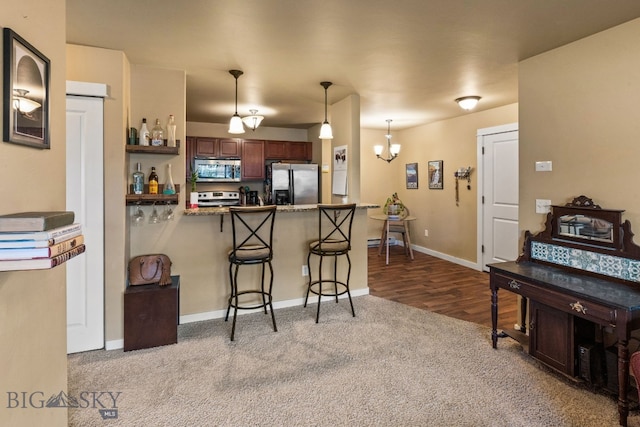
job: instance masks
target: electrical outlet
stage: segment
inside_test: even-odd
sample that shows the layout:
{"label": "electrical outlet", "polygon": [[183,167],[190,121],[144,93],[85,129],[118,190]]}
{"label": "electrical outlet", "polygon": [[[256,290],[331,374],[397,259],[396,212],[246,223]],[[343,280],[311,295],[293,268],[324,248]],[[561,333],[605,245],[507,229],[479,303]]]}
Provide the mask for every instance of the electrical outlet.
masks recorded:
{"label": "electrical outlet", "polygon": [[424,236],[427,237],[429,236],[428,229],[425,229],[424,232]]}
{"label": "electrical outlet", "polygon": [[302,276],[308,276],[309,274],[308,266],[306,265],[302,265]]}

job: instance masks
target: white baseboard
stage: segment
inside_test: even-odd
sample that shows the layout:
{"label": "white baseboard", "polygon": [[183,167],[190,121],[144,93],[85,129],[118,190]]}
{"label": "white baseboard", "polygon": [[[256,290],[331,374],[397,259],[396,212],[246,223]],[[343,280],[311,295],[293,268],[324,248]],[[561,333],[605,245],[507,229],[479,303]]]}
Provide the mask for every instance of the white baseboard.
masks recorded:
{"label": "white baseboard", "polygon": [[450,262],[470,268],[478,271],[482,271],[481,267],[477,263],[456,257],[419,246],[415,245],[411,245],[413,250],[419,252],[439,258]]}
{"label": "white baseboard", "polygon": [[[226,309],[179,316],[179,324],[184,324],[210,320],[224,318],[226,315]],[[303,306],[304,304],[304,298],[297,298],[295,299],[273,302],[274,310],[288,307]],[[105,350],[113,350],[122,349],[124,346],[124,339],[119,339],[105,342]],[[361,296],[369,294],[369,288],[364,288],[351,291],[351,296],[354,297]],[[237,315],[242,315],[260,311],[263,309],[256,309],[254,310],[239,310]],[[333,300],[333,297],[327,297],[322,297],[322,302],[326,301]],[[317,302],[317,296],[314,296],[314,298],[309,300],[311,304]],[[339,299],[343,299],[349,297],[345,294],[339,296]]]}

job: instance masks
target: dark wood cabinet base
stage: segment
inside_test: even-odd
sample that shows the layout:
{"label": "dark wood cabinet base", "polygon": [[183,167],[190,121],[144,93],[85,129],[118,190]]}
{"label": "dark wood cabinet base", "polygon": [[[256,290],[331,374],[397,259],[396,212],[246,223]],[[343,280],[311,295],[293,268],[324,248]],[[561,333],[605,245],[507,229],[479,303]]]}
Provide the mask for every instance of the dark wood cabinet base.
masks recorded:
{"label": "dark wood cabinet base", "polygon": [[130,286],[125,290],[124,299],[124,351],[136,350],[177,343],[177,326],[179,322],[179,296],[180,276],[172,276],[172,284],[168,286],[150,285]]}

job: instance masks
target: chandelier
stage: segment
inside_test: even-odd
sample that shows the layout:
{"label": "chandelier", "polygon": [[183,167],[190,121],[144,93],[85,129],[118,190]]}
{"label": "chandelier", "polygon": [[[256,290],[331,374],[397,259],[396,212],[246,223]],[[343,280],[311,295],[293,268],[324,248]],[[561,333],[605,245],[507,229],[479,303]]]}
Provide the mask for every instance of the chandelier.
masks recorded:
{"label": "chandelier", "polygon": [[401,148],[400,144],[392,144],[391,141],[392,136],[390,132],[390,127],[391,119],[387,119],[388,126],[388,130],[385,136],[387,140],[386,154],[383,158],[382,154],[385,149],[383,145],[375,145],[374,150],[376,157],[389,163],[397,157],[399,153]]}

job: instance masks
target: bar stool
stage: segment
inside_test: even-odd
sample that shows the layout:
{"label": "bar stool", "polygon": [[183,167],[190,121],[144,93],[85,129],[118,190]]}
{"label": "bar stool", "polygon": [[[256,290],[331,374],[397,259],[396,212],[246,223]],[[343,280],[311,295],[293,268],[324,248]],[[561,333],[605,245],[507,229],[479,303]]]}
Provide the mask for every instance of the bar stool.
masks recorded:
{"label": "bar stool", "polygon": [[[271,312],[274,332],[277,332],[272,303],[273,271],[271,262],[273,255],[272,242],[274,221],[276,210],[276,205],[269,206],[247,207],[237,207],[233,206],[229,208],[232,223],[233,247],[229,252],[229,274],[231,290],[225,321],[229,318],[230,309],[234,307],[233,321],[230,340],[234,340],[237,312],[240,309],[250,310],[262,308],[267,315],[267,305]],[[238,281],[238,275],[239,267],[243,265],[257,265],[261,264],[261,276],[260,289],[239,290]],[[268,288],[265,288],[265,273],[266,265],[268,265],[270,273]],[[248,298],[248,301],[240,301],[240,296],[251,295],[255,298]]]}
{"label": "bar stool", "polygon": [[[334,296],[338,303],[338,296],[347,293],[353,317],[356,317],[349,289],[349,281],[351,269],[351,262],[349,256],[352,224],[355,212],[356,204],[345,204],[327,205],[319,204],[318,209],[319,213],[318,236],[317,240],[310,242],[307,263],[309,271],[309,281],[304,306],[306,307],[310,292],[319,296],[316,317],[316,323],[318,323],[322,296]],[[338,256],[346,256],[348,267],[346,281],[340,281],[337,276],[338,266]],[[329,279],[323,278],[323,261],[325,257],[333,257],[333,277]],[[311,265],[311,255],[319,256],[318,273],[318,280],[312,280]],[[323,289],[323,284],[330,284],[329,289]]]}

